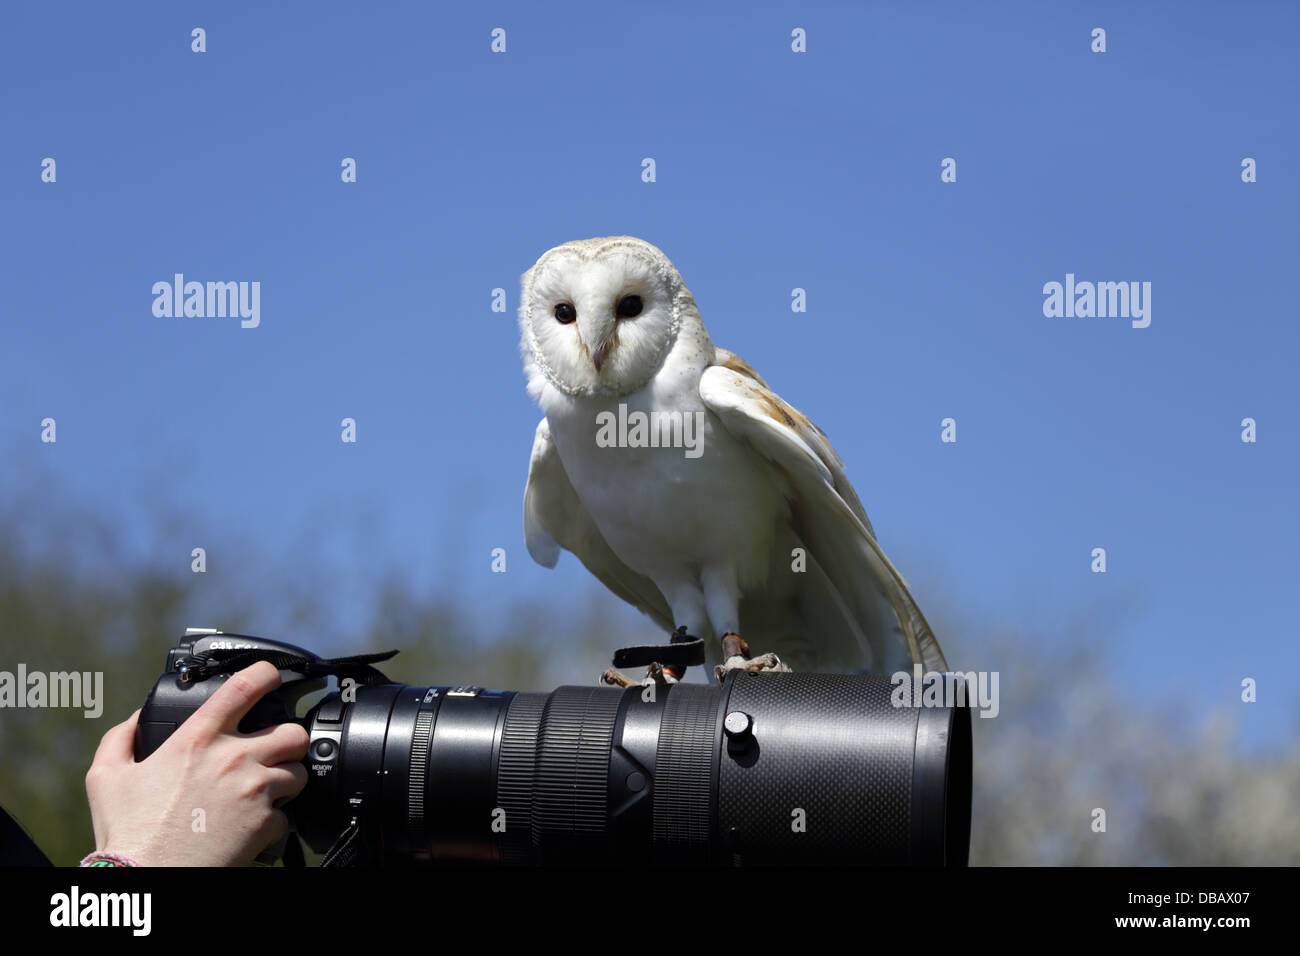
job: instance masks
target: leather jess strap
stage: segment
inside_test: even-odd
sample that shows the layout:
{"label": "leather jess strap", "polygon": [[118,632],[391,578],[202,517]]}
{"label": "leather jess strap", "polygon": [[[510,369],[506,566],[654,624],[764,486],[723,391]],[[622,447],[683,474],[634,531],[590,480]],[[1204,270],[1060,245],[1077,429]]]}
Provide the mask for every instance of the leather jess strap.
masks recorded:
{"label": "leather jess strap", "polygon": [[614,653],[613,666],[617,668],[639,666],[657,663],[667,666],[684,668],[690,666],[702,665],[705,661],[704,640],[687,634],[683,626],[671,637],[671,643],[663,645],[638,645],[619,649]]}

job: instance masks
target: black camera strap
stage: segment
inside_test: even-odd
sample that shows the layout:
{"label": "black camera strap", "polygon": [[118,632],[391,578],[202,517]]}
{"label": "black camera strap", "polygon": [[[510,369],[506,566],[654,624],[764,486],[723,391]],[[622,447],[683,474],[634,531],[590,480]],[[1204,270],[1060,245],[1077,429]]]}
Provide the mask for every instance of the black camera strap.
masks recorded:
{"label": "black camera strap", "polygon": [[[361,826],[354,820],[339,836],[320,862],[320,867],[344,867],[361,865],[362,859]],[[286,854],[286,866],[290,865]]]}
{"label": "black camera strap", "polygon": [[663,645],[637,645],[616,650],[612,662],[614,667],[623,668],[657,663],[667,666],[684,669],[689,666],[700,665],[705,662],[704,640],[688,635],[685,627],[679,627],[671,637],[671,643]]}
{"label": "black camera strap", "polygon": [[398,650],[328,659],[311,658],[289,652],[260,648],[223,648],[210,650],[179,659],[178,668],[183,681],[201,681],[220,674],[228,674],[260,661],[268,661],[278,669],[300,673],[306,678],[334,676],[340,679],[352,679],[362,686],[375,686],[391,682],[387,676],[371,665],[390,659],[397,654]]}

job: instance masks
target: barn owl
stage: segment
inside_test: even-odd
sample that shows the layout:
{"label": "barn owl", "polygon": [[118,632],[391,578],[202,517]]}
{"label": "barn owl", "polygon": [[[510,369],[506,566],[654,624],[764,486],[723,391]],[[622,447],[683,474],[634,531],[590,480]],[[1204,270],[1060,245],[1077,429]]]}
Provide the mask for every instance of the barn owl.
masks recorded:
{"label": "barn owl", "polygon": [[[562,548],[571,552],[610,590],[645,613],[666,632],[702,638],[717,679],[732,669],[895,673],[919,663],[927,670],[947,671],[942,653],[904,580],[877,544],[873,529],[829,439],[807,417],[781,399],[746,361],[712,343],[691,293],[671,261],[654,245],[630,236],[572,241],[546,251],[523,276],[519,320],[527,389],[545,413],[535,433],[524,500],[525,542],[531,557],[545,567],[555,567]],[[678,680],[682,669],[652,666],[647,680]],[[602,679],[624,685],[634,681],[610,669]]]}

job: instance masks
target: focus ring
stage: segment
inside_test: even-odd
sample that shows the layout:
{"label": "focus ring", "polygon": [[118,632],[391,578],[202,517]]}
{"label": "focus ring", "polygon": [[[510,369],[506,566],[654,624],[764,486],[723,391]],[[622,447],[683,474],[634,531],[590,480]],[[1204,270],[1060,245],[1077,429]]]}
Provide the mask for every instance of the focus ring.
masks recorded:
{"label": "focus ring", "polygon": [[521,692],[514,695],[506,715],[498,767],[498,804],[505,814],[504,829],[501,834],[500,849],[502,862],[509,865],[527,865],[532,860],[532,800],[535,787],[537,744],[540,723],[549,694]]}
{"label": "focus ring", "polygon": [[539,727],[535,791],[533,801],[533,841],[544,863],[597,860],[609,851],[603,838],[608,818],[607,780],[613,733],[622,693],[613,689],[566,686],[553,691]]}
{"label": "focus ring", "polygon": [[678,683],[672,687],[665,705],[656,758],[653,832],[656,862],[691,865],[708,864],[712,828],[712,792],[714,768],[717,757],[719,696],[716,687]]}
{"label": "focus ring", "polygon": [[430,710],[421,710],[417,715],[412,740],[407,780],[408,796],[408,823],[410,846],[417,857],[427,856],[428,848],[424,827],[426,771],[435,713]]}

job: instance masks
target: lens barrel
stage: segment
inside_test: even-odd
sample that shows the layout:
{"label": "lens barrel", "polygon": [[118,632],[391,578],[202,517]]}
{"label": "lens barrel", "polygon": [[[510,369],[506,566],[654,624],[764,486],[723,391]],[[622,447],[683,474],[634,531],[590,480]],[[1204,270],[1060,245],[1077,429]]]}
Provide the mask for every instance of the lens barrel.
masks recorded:
{"label": "lens barrel", "polygon": [[699,865],[814,864],[965,865],[969,841],[971,769],[970,710],[965,706],[895,707],[889,678],[863,675],[739,673],[717,686],[694,684],[625,688],[565,686],[549,693],[392,685],[354,689],[351,702],[331,693],[308,714],[310,785],[294,803],[298,831],[320,853],[355,818],[371,858],[389,863],[476,863],[522,865],[646,863]]}

